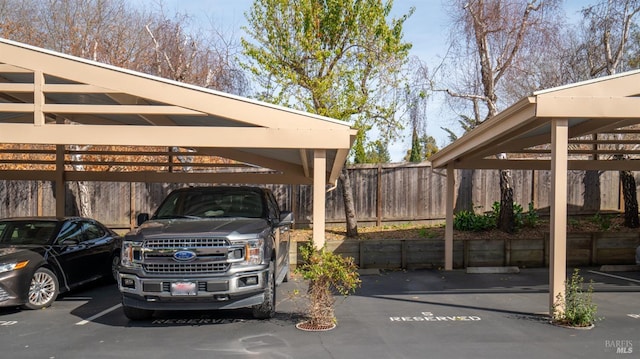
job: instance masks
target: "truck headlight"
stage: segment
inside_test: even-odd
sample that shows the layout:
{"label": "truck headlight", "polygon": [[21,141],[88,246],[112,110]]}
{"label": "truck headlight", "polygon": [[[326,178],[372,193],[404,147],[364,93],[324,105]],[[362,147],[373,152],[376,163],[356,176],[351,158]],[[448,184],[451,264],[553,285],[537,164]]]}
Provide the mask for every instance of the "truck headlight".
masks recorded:
{"label": "truck headlight", "polygon": [[29,261],[28,260],[24,260],[24,261],[13,262],[7,263],[0,263],[0,273],[9,272],[9,271],[18,270],[23,268],[27,265]]}
{"label": "truck headlight", "polygon": [[123,241],[121,253],[121,266],[129,268],[139,268],[141,264],[137,263],[141,260],[141,253],[142,255],[141,247],[141,243],[128,241]]}
{"label": "truck headlight", "polygon": [[264,243],[264,239],[260,238],[261,239],[250,240],[246,242],[245,249],[245,260],[247,264],[255,265],[262,264],[264,255],[263,248]]}

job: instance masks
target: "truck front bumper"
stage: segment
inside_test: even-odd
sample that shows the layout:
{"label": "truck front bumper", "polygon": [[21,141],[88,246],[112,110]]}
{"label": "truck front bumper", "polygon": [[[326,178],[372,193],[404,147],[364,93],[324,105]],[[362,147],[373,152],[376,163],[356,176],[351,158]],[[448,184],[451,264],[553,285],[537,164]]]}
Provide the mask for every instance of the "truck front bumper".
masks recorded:
{"label": "truck front bumper", "polygon": [[[119,273],[119,288],[122,294],[123,305],[138,308],[152,310],[199,310],[232,309],[243,308],[261,304],[264,300],[264,292],[267,284],[268,274],[268,269],[248,272],[239,272],[229,276],[209,277],[183,277],[179,278],[173,277],[160,278],[154,277],[146,278],[130,273]],[[190,288],[185,292],[184,287]]]}

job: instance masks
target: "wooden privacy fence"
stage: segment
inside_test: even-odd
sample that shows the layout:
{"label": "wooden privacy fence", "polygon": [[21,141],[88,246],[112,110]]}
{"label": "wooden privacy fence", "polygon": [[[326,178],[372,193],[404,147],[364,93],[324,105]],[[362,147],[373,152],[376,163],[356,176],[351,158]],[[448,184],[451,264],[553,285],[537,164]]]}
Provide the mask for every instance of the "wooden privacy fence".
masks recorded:
{"label": "wooden privacy fence", "polygon": [[[379,225],[387,223],[418,222],[441,222],[445,216],[446,177],[443,171],[432,169],[429,162],[416,164],[355,165],[348,168],[351,179],[358,222],[362,225]],[[125,229],[133,227],[136,215],[142,212],[153,212],[169,191],[187,184],[93,182],[87,184],[90,192],[91,216],[112,227]],[[0,198],[5,203],[0,208],[0,217],[16,216],[55,215],[55,203],[52,182],[34,181],[0,181]],[[476,212],[490,211],[493,203],[499,200],[499,181],[498,172],[494,170],[476,170],[472,171],[456,171],[459,204],[473,206]],[[526,209],[529,202],[533,202],[536,209],[546,209],[549,205],[550,171],[512,171],[515,201]],[[312,220],[312,186],[270,185],[283,207],[294,212],[297,227],[308,227]],[[601,210],[620,210],[620,190],[618,172],[603,172],[601,176]],[[342,188],[339,184],[335,189],[327,192],[326,219],[328,223],[339,224],[344,222],[344,206],[342,198]],[[580,211],[583,203],[583,171],[569,171],[568,203],[571,211]],[[79,211],[76,206],[77,182],[68,182],[66,193],[66,215],[77,215]],[[472,181],[466,180],[465,176],[470,177]]]}

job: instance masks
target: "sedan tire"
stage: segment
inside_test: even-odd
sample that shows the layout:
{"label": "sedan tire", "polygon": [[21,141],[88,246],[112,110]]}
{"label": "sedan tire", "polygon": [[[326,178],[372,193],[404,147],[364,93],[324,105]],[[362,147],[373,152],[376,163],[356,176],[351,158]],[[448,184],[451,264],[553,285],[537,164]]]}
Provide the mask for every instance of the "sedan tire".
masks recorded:
{"label": "sedan tire", "polygon": [[27,301],[23,306],[23,308],[32,310],[45,308],[50,306],[57,298],[59,291],[59,284],[57,278],[53,272],[46,268],[42,267],[35,271],[30,284]]}
{"label": "sedan tire", "polygon": [[118,271],[121,259],[119,254],[114,254],[111,259],[111,270],[109,274],[106,278],[108,283],[117,283],[118,279]]}

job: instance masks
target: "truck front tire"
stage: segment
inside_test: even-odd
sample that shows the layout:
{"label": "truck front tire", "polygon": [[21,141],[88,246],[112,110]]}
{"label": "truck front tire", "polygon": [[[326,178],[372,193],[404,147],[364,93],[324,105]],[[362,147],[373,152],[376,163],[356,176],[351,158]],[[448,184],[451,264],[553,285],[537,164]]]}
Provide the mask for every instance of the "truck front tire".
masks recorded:
{"label": "truck front tire", "polygon": [[264,294],[264,302],[261,304],[253,307],[253,314],[254,318],[259,319],[269,319],[275,317],[276,289],[275,264],[274,261],[270,261],[268,276],[267,282],[268,281]]}

